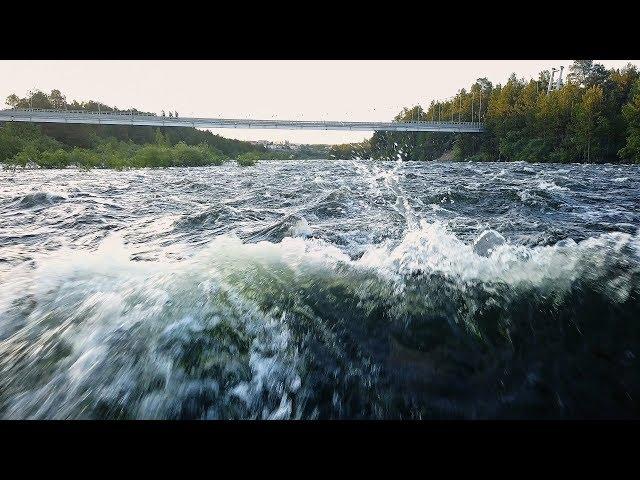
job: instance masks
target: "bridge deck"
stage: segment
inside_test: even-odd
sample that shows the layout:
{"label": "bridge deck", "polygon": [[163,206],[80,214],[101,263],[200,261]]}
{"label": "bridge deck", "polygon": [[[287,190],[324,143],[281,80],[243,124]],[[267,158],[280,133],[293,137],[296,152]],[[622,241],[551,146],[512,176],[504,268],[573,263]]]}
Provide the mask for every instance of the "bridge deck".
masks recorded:
{"label": "bridge deck", "polygon": [[168,127],[221,128],[254,129],[290,129],[313,130],[347,130],[370,131],[440,132],[477,133],[484,131],[484,125],[476,122],[427,122],[423,121],[405,122],[359,122],[271,120],[182,117],[166,117],[137,113],[124,113],[45,110],[12,110],[0,110],[0,122],[64,123],[79,124],[130,125]]}

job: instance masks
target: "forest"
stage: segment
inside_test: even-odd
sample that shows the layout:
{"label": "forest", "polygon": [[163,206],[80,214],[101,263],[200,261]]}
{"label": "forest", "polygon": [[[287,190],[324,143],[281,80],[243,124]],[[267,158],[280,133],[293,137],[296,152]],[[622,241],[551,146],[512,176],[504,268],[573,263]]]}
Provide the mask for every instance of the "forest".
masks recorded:
{"label": "forest", "polygon": [[[156,128],[149,126],[62,124],[47,123],[35,124],[6,122],[0,125],[0,163],[16,166],[36,165],[45,168],[64,168],[70,166],[85,168],[124,168],[219,165],[225,161],[235,159],[241,164],[247,165],[247,157],[254,163],[259,159],[291,159],[291,152],[269,150],[263,146],[243,141],[225,138],[208,131],[187,127]],[[12,93],[5,101],[12,108],[58,109],[112,112],[130,112],[148,114],[134,108],[120,109],[94,101],[78,102],[68,102],[60,90],[52,90],[49,94],[39,91],[31,92],[29,96],[21,98]]]}
{"label": "forest", "polygon": [[576,162],[604,163],[609,162],[640,162],[640,76],[636,66],[629,64],[621,69],[609,69],[591,60],[577,60],[571,65],[566,79],[561,87],[548,92],[547,88],[551,73],[547,70],[540,73],[537,79],[524,80],[513,75],[503,84],[494,85],[485,78],[480,78],[467,89],[462,89],[452,98],[446,101],[432,101],[425,111],[420,105],[405,109],[396,116],[395,121],[483,121],[487,130],[481,134],[464,134],[376,132],[369,141],[357,146],[349,145],[337,146],[333,150],[378,159],[430,160],[443,159],[481,161]]}
{"label": "forest", "polygon": [[[584,162],[593,163],[640,162],[640,73],[632,63],[621,69],[609,69],[591,60],[576,60],[569,66],[568,73],[562,84],[548,92],[551,71],[542,71],[536,79],[519,78],[514,74],[503,84],[494,85],[486,78],[481,78],[446,101],[432,101],[426,109],[419,105],[404,108],[393,120],[398,122],[425,121],[483,122],[486,130],[480,134],[463,134],[420,132],[375,132],[370,139],[362,143],[327,146],[304,146],[298,150],[268,149],[263,145],[225,138],[207,131],[186,127],[159,128],[121,125],[0,124],[0,163],[58,168],[69,166],[114,168],[216,165],[230,159],[239,159],[242,164],[253,164],[259,159],[305,159],[309,158],[394,160],[423,161],[440,160],[467,161]],[[23,99],[12,93],[5,102],[12,108],[31,108],[148,113],[132,108],[123,110],[94,101],[68,102],[60,90],[53,90],[48,94],[36,90]]]}

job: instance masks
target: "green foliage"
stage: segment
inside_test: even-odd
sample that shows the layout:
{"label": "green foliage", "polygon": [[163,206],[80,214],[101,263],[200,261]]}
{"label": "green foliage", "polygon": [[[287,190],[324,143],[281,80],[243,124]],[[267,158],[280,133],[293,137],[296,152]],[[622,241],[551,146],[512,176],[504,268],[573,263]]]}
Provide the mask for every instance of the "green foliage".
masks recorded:
{"label": "green foliage", "polygon": [[15,165],[18,165],[23,167],[30,163],[37,163],[39,160],[39,153],[33,144],[28,144],[10,160],[7,163]]}
{"label": "green foliage", "polygon": [[186,167],[214,165],[219,165],[223,163],[224,158],[221,152],[212,149],[206,145],[190,146],[182,142],[173,147],[155,144],[145,145],[136,151],[131,162],[131,166],[138,167],[169,167],[173,166]]}
{"label": "green foliage", "polygon": [[23,139],[15,135],[9,134],[5,128],[0,128],[0,162],[6,162],[13,158],[17,154],[24,148],[25,142]]}
{"label": "green foliage", "polygon": [[[284,155],[269,152],[262,146],[257,146],[247,142],[220,137],[209,132],[187,127],[161,129],[142,126],[110,125],[22,124],[9,122],[0,125],[0,163],[25,166],[31,163],[44,168],[61,168],[69,166],[84,168],[127,168],[220,165],[227,159],[249,154],[246,159],[261,156],[279,158]],[[93,101],[68,103],[60,90],[53,90],[49,95],[39,91],[31,92],[29,97],[21,98],[13,94],[7,98],[6,103],[14,108],[49,108],[98,111],[121,111],[115,108]]]}
{"label": "green foliage", "polygon": [[236,159],[239,166],[243,167],[252,166],[256,164],[260,159],[260,155],[256,152],[248,152],[239,155]]}
{"label": "green foliage", "polygon": [[[592,61],[576,61],[570,69],[569,81],[559,89],[547,93],[547,85],[550,75],[548,71],[541,72],[537,80],[524,80],[512,75],[504,85],[493,85],[484,78],[478,79],[469,90],[461,90],[454,99],[443,102],[432,102],[425,112],[420,107],[406,108],[396,117],[396,121],[426,120],[483,121],[487,130],[481,134],[463,134],[375,132],[370,142],[370,153],[373,158],[381,159],[434,160],[443,157],[458,160],[518,161],[535,162],[614,162],[622,159],[640,162],[640,74],[634,66],[610,70]],[[479,112],[480,98],[483,106]]]}
{"label": "green foliage", "polygon": [[152,145],[145,145],[136,152],[132,160],[132,166],[141,168],[144,167],[168,167],[172,166],[172,157],[170,148],[162,145],[150,144]]}
{"label": "green foliage", "polygon": [[355,158],[362,159],[366,159],[370,157],[370,145],[368,140],[361,143],[352,144],[332,145],[329,151],[329,158],[334,159],[350,159]]}
{"label": "green foliage", "polygon": [[[31,162],[49,168],[72,165],[84,168],[103,167],[111,168],[219,165],[229,158],[236,158],[239,166],[253,165],[260,159],[320,158],[361,158],[419,160],[451,159],[456,160],[550,162],[612,162],[622,160],[640,162],[640,74],[634,66],[610,70],[590,60],[579,60],[569,68],[568,82],[559,89],[546,93],[550,71],[542,71],[537,79],[525,80],[512,75],[504,84],[494,85],[485,78],[480,78],[449,101],[432,102],[426,110],[419,106],[403,109],[396,117],[395,121],[438,120],[483,121],[487,130],[481,134],[449,134],[422,132],[375,132],[370,140],[363,143],[333,146],[329,149],[310,148],[306,150],[272,149],[242,141],[228,139],[189,127],[155,129],[151,127],[119,125],[7,124],[0,126],[0,162],[21,165]],[[61,91],[53,90],[48,94],[34,90],[27,99],[10,94],[5,103],[16,108],[63,108],[79,110],[122,111],[94,101],[68,103]]]}
{"label": "green foliage", "polygon": [[101,156],[97,152],[90,150],[85,149],[81,149],[76,147],[70,152],[69,157],[69,164],[74,165],[81,168],[89,169],[101,166],[102,162]]}
{"label": "green foliage", "polygon": [[168,139],[162,133],[158,127],[155,132],[154,137],[156,145],[163,146],[168,146]]}
{"label": "green foliage", "polygon": [[[91,150],[107,156],[99,164],[105,166],[115,165],[119,168],[132,165],[132,158],[140,146],[154,144],[164,148],[143,151],[135,162],[150,166],[181,165],[202,165],[219,164],[227,158],[233,158],[242,153],[253,151],[266,152],[264,147],[237,140],[223,138],[210,132],[187,127],[157,129],[147,126],[60,124],[53,123],[34,125],[9,123],[4,126],[0,125],[0,162],[7,162],[25,147],[27,141],[37,140],[42,143],[36,147],[38,151],[63,149],[69,151],[75,148]],[[59,90],[52,90],[49,94],[39,91],[32,91],[28,97],[21,98],[14,94],[8,96],[5,103],[14,108],[36,108],[96,111],[131,111],[145,114],[132,107],[122,110],[94,101],[79,102],[75,101],[69,103]],[[168,157],[167,151],[175,146]],[[130,148],[131,143],[138,148]],[[174,152],[179,158],[175,159]]]}
{"label": "green foliage", "polygon": [[593,66],[593,60],[576,60],[569,69],[568,79],[580,85],[585,83]]}
{"label": "green foliage", "polygon": [[619,152],[621,157],[632,161],[636,163],[640,163],[640,79],[635,84],[632,93],[632,99],[623,109],[622,114],[627,124],[627,137],[625,146]]}
{"label": "green foliage", "polygon": [[179,142],[174,148],[174,161],[175,165],[184,166],[220,165],[224,162],[226,158],[222,152],[203,143],[196,146],[192,146],[188,145],[183,142]]}
{"label": "green foliage", "polygon": [[571,126],[573,134],[573,140],[577,152],[581,155],[583,160],[590,161],[592,153],[597,156],[600,152],[600,146],[595,140],[603,133],[607,131],[606,119],[602,116],[603,104],[603,89],[599,86],[594,86],[587,89],[582,96],[581,101],[576,104],[573,124]]}
{"label": "green foliage", "polygon": [[87,169],[94,168],[158,167],[221,165],[227,158],[222,152],[205,144],[191,145],[181,142],[172,147],[165,142],[161,144],[152,143],[143,146],[130,142],[123,142],[112,138],[106,139],[92,148],[71,147],[44,135],[37,128],[30,125],[8,123],[0,128],[0,162],[22,166],[32,163],[44,168],[63,168],[69,166],[74,166]]}

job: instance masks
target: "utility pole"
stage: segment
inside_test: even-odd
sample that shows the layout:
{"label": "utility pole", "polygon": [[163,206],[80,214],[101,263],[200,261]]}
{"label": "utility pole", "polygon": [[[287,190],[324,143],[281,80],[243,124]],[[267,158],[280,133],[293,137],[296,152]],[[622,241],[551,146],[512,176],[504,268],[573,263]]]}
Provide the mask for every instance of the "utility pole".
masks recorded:
{"label": "utility pole", "polygon": [[[547,93],[550,93],[551,91],[560,89],[563,85],[562,78],[562,74],[565,66],[560,66],[560,70],[558,70],[553,66],[547,89]],[[559,72],[557,80],[554,81],[555,72]]]}
{"label": "utility pole", "polygon": [[471,112],[471,123],[473,123],[474,115],[474,106],[475,96],[475,92],[472,92]]}
{"label": "utility pole", "polygon": [[564,67],[565,66],[561,66],[560,69],[559,74],[556,85],[556,90],[561,88],[562,84],[562,75]]}
{"label": "utility pole", "polygon": [[459,100],[459,104],[458,119],[458,123],[461,123],[461,109],[462,95],[460,95]]}
{"label": "utility pole", "polygon": [[551,74],[548,85],[547,93],[550,93],[553,88],[553,83],[555,72],[557,71],[555,67],[553,67],[551,73]]}

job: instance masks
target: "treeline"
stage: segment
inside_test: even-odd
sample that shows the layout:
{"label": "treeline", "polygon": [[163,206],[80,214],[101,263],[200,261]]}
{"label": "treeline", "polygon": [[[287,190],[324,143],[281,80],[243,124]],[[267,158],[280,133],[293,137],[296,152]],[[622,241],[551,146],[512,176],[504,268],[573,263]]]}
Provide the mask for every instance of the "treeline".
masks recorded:
{"label": "treeline", "polygon": [[[0,124],[0,162],[18,165],[34,164],[53,168],[74,165],[85,167],[194,166],[218,164],[228,159],[246,158],[263,159],[318,158],[326,153],[328,158],[360,158],[422,160],[526,161],[533,162],[640,162],[640,74],[635,66],[629,65],[621,69],[608,69],[590,60],[581,60],[573,63],[563,86],[547,93],[550,71],[542,71],[536,79],[519,79],[513,74],[504,85],[494,85],[483,77],[448,101],[432,102],[425,111],[420,105],[404,109],[395,117],[396,121],[429,120],[482,121],[487,128],[483,134],[451,134],[420,132],[375,132],[370,140],[357,144],[335,145],[327,150],[320,145],[294,151],[268,149],[261,145],[224,138],[207,131],[186,127],[160,129],[148,126],[103,125],[23,124]],[[93,101],[68,103],[58,89],[46,94],[37,90],[25,99],[10,94],[6,104],[13,107],[146,113],[133,108],[123,110]]]}
{"label": "treeline", "polygon": [[[7,122],[0,126],[0,162],[22,166],[33,164],[46,168],[61,168],[72,165],[87,168],[102,167],[107,168],[217,165],[229,159],[234,159],[246,153],[254,153],[256,157],[268,159],[280,157],[277,153],[270,152],[262,146],[242,141],[224,138],[210,132],[188,127],[156,128],[148,126],[61,124],[32,124]],[[9,106],[15,108],[66,109],[73,110],[127,112],[145,113],[134,108],[123,110],[93,101],[68,103],[59,90],[52,90],[50,94],[37,91],[24,99],[11,94],[6,101]]]}
{"label": "treeline", "polygon": [[357,158],[359,159],[371,157],[371,148],[369,139],[360,143],[346,144],[332,145],[329,150],[329,159],[346,159]]}
{"label": "treeline", "polygon": [[322,144],[314,144],[292,145],[287,142],[283,144],[271,144],[268,148],[274,159],[280,159],[284,160],[293,159],[305,160],[318,159],[324,159],[329,158],[330,146]]}
{"label": "treeline", "polygon": [[558,89],[547,93],[550,71],[542,71],[537,79],[519,79],[513,74],[504,85],[494,85],[485,78],[478,79],[468,90],[463,89],[452,99],[442,102],[432,102],[426,111],[419,106],[404,109],[394,120],[399,121],[423,120],[464,121],[482,121],[487,126],[484,134],[464,134],[376,132],[368,144],[353,148],[357,156],[365,156],[377,159],[395,159],[399,155],[406,160],[432,160],[448,158],[455,160],[553,162],[640,162],[640,75],[636,67],[630,64],[621,69],[609,69],[588,59],[573,62],[565,83]]}
{"label": "treeline", "polygon": [[68,166],[76,166],[82,168],[112,168],[119,169],[127,167],[137,168],[149,167],[190,166],[218,165],[229,159],[222,152],[205,144],[189,145],[181,141],[172,146],[160,131],[156,132],[155,142],[143,145],[115,140],[109,140],[93,145],[92,148],[71,147],[43,134],[35,125],[7,123],[0,130],[0,161],[6,164],[18,166],[36,165],[45,168],[64,168]]}

